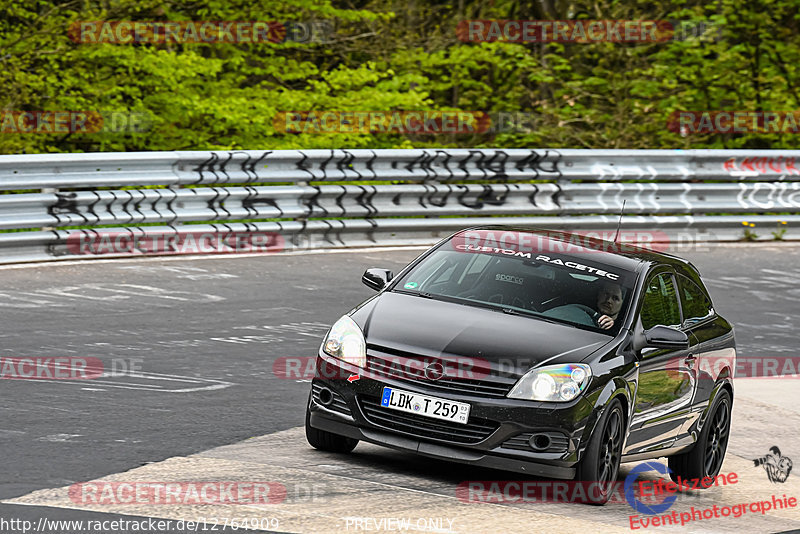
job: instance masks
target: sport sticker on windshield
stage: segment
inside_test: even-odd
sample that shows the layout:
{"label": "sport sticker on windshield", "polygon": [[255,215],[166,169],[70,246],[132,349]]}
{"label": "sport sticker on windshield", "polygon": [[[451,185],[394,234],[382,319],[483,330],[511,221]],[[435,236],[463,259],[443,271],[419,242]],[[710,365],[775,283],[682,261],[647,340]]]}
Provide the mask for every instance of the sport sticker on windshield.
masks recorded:
{"label": "sport sticker on windshield", "polygon": [[523,278],[521,277],[498,273],[495,277],[495,280],[499,281],[508,282],[520,285],[523,285]]}
{"label": "sport sticker on windshield", "polygon": [[414,289],[418,287],[418,283],[416,282],[407,282],[404,286],[405,289]]}

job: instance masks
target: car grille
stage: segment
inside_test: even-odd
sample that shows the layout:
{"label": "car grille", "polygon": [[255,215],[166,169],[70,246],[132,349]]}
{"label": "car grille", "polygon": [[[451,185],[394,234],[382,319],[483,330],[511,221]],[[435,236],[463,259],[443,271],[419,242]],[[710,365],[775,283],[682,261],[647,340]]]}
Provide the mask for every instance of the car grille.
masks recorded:
{"label": "car grille", "polygon": [[470,417],[468,423],[464,424],[429,418],[413,414],[404,413],[382,407],[378,398],[359,396],[359,403],[366,418],[369,422],[377,426],[410,434],[420,438],[451,443],[470,444],[477,443],[487,438],[499,427],[498,423],[492,421]]}
{"label": "car grille", "polygon": [[[415,383],[432,392],[443,392],[464,394],[476,396],[500,398],[505,397],[519,378],[510,376],[491,375],[491,370],[479,368],[473,372],[477,377],[472,378],[465,376],[452,376],[448,374],[437,380],[433,380],[426,377],[423,371],[426,366],[434,362],[446,363],[447,359],[430,357],[369,345],[367,349],[367,366],[371,376],[389,378],[405,382]],[[408,365],[416,362],[420,362],[415,365]]]}
{"label": "car grille", "polygon": [[550,438],[550,444],[546,449],[536,452],[563,452],[567,451],[569,443],[568,437],[561,432],[553,431],[543,431],[545,432],[527,433],[519,434],[507,440],[502,444],[502,448],[527,451],[530,452],[535,450],[529,444],[530,438],[535,434],[547,434]]}
{"label": "car grille", "polygon": [[[344,415],[351,416],[351,412],[347,405],[347,404],[343,397],[338,393],[332,390],[333,401],[327,406],[323,407],[327,409]],[[318,384],[312,384],[312,398],[317,404],[322,405],[320,398],[320,393],[322,386]]]}

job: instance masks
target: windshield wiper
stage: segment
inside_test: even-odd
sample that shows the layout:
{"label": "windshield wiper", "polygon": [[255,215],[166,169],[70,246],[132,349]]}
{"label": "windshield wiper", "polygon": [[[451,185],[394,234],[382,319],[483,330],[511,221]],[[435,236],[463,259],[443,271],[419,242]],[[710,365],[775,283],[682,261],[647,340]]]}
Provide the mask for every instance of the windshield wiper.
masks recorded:
{"label": "windshield wiper", "polygon": [[490,304],[454,296],[437,294],[421,291],[415,291],[395,290],[392,292],[426,298],[434,300],[484,308],[489,309],[498,310],[497,306]]}
{"label": "windshield wiper", "polygon": [[539,312],[532,311],[526,310],[525,311],[517,309],[511,308],[499,308],[499,310],[506,314],[513,315],[528,317],[532,317],[548,322],[555,324],[563,324],[558,321],[544,315]]}
{"label": "windshield wiper", "polygon": [[414,291],[396,290],[392,291],[402,294],[421,297],[425,298],[434,299],[434,295],[430,293],[421,291]]}
{"label": "windshield wiper", "polygon": [[505,307],[490,303],[446,295],[434,294],[422,291],[416,291],[394,290],[394,292],[430,299],[460,304],[494,311],[512,315],[527,317],[532,317],[555,324],[565,324],[565,323],[546,316],[539,312]]}

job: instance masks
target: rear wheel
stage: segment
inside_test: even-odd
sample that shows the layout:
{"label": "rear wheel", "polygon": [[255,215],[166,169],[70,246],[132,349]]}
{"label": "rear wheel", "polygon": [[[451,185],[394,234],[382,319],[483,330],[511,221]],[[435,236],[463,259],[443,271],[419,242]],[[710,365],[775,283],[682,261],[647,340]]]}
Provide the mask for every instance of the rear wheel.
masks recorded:
{"label": "rear wheel", "polygon": [[358,440],[344,436],[337,435],[326,431],[314,428],[310,424],[310,411],[307,405],[305,424],[305,431],[307,440],[310,445],[316,449],[331,452],[344,453],[348,453],[352,451],[358,443]]}
{"label": "rear wheel", "polygon": [[606,504],[614,490],[619,470],[622,448],[624,429],[624,417],[621,403],[616,397],[607,406],[596,426],[584,455],[577,469],[577,476],[578,482],[584,484],[587,498],[585,502],[598,505]]}
{"label": "rear wheel", "polygon": [[728,391],[723,389],[717,394],[707,420],[694,447],[686,453],[668,457],[668,463],[671,470],[670,477],[676,481],[678,476],[684,479],[701,479],[705,477],[714,477],[718,475],[721,469],[727,447],[730,427],[732,399]]}

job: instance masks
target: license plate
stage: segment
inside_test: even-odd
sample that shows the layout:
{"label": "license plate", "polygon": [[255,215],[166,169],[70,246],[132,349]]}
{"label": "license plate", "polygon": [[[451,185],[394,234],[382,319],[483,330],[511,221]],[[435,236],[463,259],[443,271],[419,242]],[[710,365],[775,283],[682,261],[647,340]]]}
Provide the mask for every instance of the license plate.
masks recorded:
{"label": "license plate", "polygon": [[381,402],[383,407],[400,411],[463,424],[467,423],[471,406],[467,403],[457,402],[400,390],[384,386]]}

